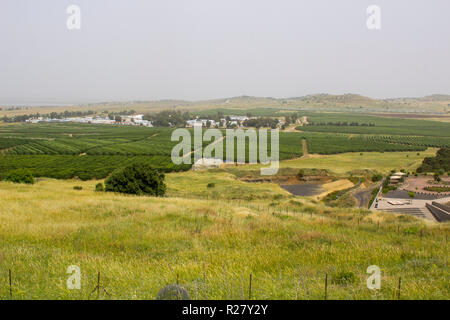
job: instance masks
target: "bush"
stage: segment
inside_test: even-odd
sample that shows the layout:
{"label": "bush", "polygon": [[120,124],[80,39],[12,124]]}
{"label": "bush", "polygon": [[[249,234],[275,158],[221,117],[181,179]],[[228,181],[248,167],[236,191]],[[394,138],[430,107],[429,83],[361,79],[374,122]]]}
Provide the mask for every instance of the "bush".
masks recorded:
{"label": "bush", "polygon": [[97,185],[96,183],[95,190],[96,192],[100,192],[104,191],[104,187],[102,183],[98,183]]}
{"label": "bush", "polygon": [[164,182],[165,175],[147,164],[143,163],[137,163],[115,171],[105,180],[105,191],[112,192],[117,192],[129,194],[143,195],[162,196],[166,193],[166,186]]}
{"label": "bush", "polygon": [[158,294],[156,299],[159,300],[190,300],[190,298],[188,292],[182,287],[178,285],[168,285],[160,290]]}
{"label": "bush", "polygon": [[409,197],[414,198],[415,197],[415,193],[411,191],[408,192]]}
{"label": "bush", "polygon": [[215,183],[208,183],[207,186],[207,188],[214,188],[215,187]]}
{"label": "bush", "polygon": [[371,179],[373,181],[371,182],[376,182],[381,180],[383,177],[381,174],[374,174]]}
{"label": "bush", "polygon": [[434,175],[434,180],[438,182],[442,181],[441,180],[441,179],[438,172],[435,172]]}
{"label": "bush", "polygon": [[10,181],[14,183],[34,184],[35,181],[33,176],[29,170],[25,169],[18,169],[12,171],[8,173],[5,179],[6,181]]}
{"label": "bush", "polygon": [[76,190],[82,190],[83,189],[82,186],[74,186],[73,189]]}

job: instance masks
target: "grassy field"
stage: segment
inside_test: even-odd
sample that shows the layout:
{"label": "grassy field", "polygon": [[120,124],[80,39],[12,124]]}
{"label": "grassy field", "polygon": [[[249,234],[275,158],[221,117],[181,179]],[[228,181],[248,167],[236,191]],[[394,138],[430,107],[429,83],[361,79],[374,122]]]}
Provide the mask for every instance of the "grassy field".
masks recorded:
{"label": "grassy field", "polygon": [[[288,168],[297,169],[303,168],[306,169],[312,168],[325,169],[337,175],[347,175],[352,173],[356,174],[369,171],[377,171],[386,174],[393,170],[405,169],[407,171],[414,171],[422,162],[425,157],[435,156],[437,149],[430,148],[423,152],[387,152],[383,153],[377,152],[349,153],[345,153],[334,155],[315,155],[307,158],[303,158],[281,161],[280,164],[280,169]],[[230,172],[247,171],[253,171],[259,169],[262,165],[249,165],[235,168],[231,167],[229,170]]]}
{"label": "grassy field", "polygon": [[[7,284],[8,270],[12,269],[12,293],[14,299],[96,299],[96,293],[90,294],[96,285],[97,272],[101,272],[102,284],[110,294],[102,294],[99,299],[154,299],[161,288],[177,281],[186,288],[194,299],[249,299],[249,278],[252,274],[251,299],[323,299],[325,274],[329,278],[328,299],[395,299],[398,277],[402,278],[401,299],[448,299],[450,295],[447,243],[449,225],[429,225],[412,217],[371,212],[357,209],[331,209],[309,200],[283,194],[280,189],[270,196],[249,201],[243,197],[234,201],[194,199],[195,193],[204,187],[206,182],[215,179],[217,189],[231,199],[236,196],[232,178],[223,174],[199,174],[191,183],[194,193],[191,199],[182,199],[187,177],[182,174],[169,174],[168,181],[171,198],[139,197],[93,192],[96,181],[83,182],[76,180],[42,180],[34,185],[18,185],[0,182],[0,279]],[[375,294],[366,288],[366,267],[377,264],[382,270],[381,290]],[[71,265],[79,265],[82,273],[82,290],[68,290],[66,268]],[[276,186],[264,184],[252,184],[254,193],[274,191]],[[0,288],[0,299],[10,299],[9,287],[3,284]],[[80,192],[72,189],[76,184],[84,187]],[[242,188],[241,182],[236,182],[236,188]]]}

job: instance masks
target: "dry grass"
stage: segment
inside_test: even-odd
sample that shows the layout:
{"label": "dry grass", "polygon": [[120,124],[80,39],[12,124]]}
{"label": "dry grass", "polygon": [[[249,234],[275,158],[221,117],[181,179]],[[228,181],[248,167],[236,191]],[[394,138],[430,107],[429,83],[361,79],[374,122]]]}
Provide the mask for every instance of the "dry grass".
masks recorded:
{"label": "dry grass", "polygon": [[[288,196],[260,198],[250,201],[235,197],[241,183],[222,173],[216,176],[217,189],[222,182],[227,186],[220,189],[224,200],[211,200],[195,198],[195,191],[205,187],[203,183],[215,177],[214,173],[195,175],[185,174],[169,176],[168,181],[172,196],[168,198],[139,197],[93,192],[96,182],[60,181],[45,179],[34,185],[20,185],[0,182],[0,277],[6,281],[9,268],[13,271],[13,299],[86,299],[96,297],[89,295],[95,286],[97,272],[101,271],[102,283],[111,295],[100,297],[110,299],[154,299],[160,288],[179,279],[180,284],[187,288],[193,299],[220,299],[241,298],[240,278],[244,277],[245,293],[249,274],[253,275],[253,299],[321,299],[323,295],[323,280],[326,273],[331,277],[342,272],[352,272],[357,280],[350,284],[331,284],[328,290],[330,299],[372,299],[372,294],[365,286],[367,267],[372,264],[380,265],[383,273],[382,288],[377,297],[390,300],[395,294],[395,283],[400,275],[403,280],[402,299],[449,299],[449,277],[447,263],[446,236],[449,230],[448,225],[426,225],[415,218],[356,209],[330,209],[311,200]],[[68,290],[66,286],[68,265],[79,265],[82,272],[82,290]],[[181,198],[180,188],[190,178],[194,194],[191,199]],[[252,184],[253,192],[271,190],[272,185]],[[0,285],[0,299],[9,298],[9,287]],[[307,292],[297,288],[300,275],[308,288]],[[72,190],[74,185],[82,185],[83,191]],[[202,279],[205,270],[206,284]]]}

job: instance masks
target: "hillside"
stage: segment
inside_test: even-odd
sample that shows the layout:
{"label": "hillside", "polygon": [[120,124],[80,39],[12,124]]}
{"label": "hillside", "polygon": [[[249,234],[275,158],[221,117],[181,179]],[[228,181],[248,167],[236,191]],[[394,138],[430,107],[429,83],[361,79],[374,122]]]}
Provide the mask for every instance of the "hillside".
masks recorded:
{"label": "hillside", "polygon": [[450,95],[438,94],[416,98],[400,98],[378,99],[366,97],[361,95],[348,93],[339,95],[322,93],[298,97],[282,98],[242,96],[218,99],[200,100],[196,101],[176,100],[134,101],[112,102],[104,102],[66,106],[19,107],[13,108],[0,105],[0,117],[7,116],[28,114],[37,112],[44,113],[82,110],[109,111],[134,110],[138,112],[156,112],[169,109],[196,111],[221,108],[236,109],[269,108],[333,111],[343,112],[348,111],[367,112],[434,113],[446,113],[450,111]]}
{"label": "hillside", "polygon": [[[30,186],[0,182],[0,242],[0,272],[4,278],[12,270],[12,298],[17,299],[95,299],[96,273],[101,272],[101,281],[108,294],[102,293],[100,299],[154,299],[161,288],[168,284],[177,282],[187,289],[192,299],[324,299],[324,276],[328,277],[327,299],[395,299],[398,295],[397,289],[398,278],[402,278],[401,299],[447,299],[449,286],[445,240],[449,225],[433,226],[411,217],[371,212],[367,210],[328,208],[311,200],[290,196],[280,188],[266,184],[252,184],[256,195],[259,188],[272,188],[271,195],[258,200],[248,201],[239,198],[229,201],[195,198],[185,199],[181,190],[187,187],[184,180],[179,181],[175,176],[167,182],[173,193],[169,198],[136,197],[93,191],[96,181],[83,182],[72,180],[61,181],[44,179]],[[366,288],[366,268],[371,265],[378,265],[382,271],[381,290],[375,294]],[[68,275],[65,270],[71,265],[80,266],[82,274],[82,290],[68,290],[65,285]],[[8,286],[0,286],[1,299],[10,298]],[[214,173],[205,173],[205,179],[213,179]],[[72,190],[75,185],[82,186],[83,191]],[[250,274],[252,278],[251,292],[249,288]]]}

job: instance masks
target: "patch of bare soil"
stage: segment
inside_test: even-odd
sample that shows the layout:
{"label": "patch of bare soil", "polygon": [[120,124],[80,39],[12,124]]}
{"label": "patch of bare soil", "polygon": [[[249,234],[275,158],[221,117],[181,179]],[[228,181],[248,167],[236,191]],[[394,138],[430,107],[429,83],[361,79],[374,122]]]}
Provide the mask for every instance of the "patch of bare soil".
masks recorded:
{"label": "patch of bare soil", "polygon": [[288,185],[281,185],[282,188],[294,195],[299,196],[312,196],[320,194],[325,191],[324,190],[319,183],[305,183],[304,184]]}
{"label": "patch of bare soil", "polygon": [[309,158],[308,148],[306,139],[302,139],[302,150],[303,156],[300,158]]}
{"label": "patch of bare soil", "polygon": [[399,189],[402,189],[408,191],[418,192],[433,193],[438,193],[425,190],[426,187],[441,186],[447,186],[450,182],[450,178],[444,177],[440,183],[434,181],[432,177],[428,176],[421,176],[415,177],[416,176],[411,176],[407,178],[406,178],[405,182],[399,186]]}
{"label": "patch of bare soil", "polygon": [[240,180],[244,182],[262,182],[275,183],[285,185],[290,185],[305,184],[314,182],[316,184],[323,184],[332,180],[332,177],[328,176],[318,175],[305,176],[300,179],[296,176],[263,176],[255,178],[256,177],[250,176],[243,176]]}

